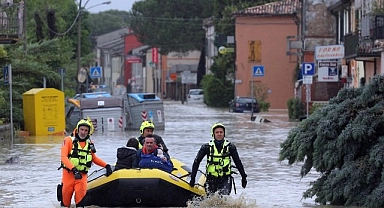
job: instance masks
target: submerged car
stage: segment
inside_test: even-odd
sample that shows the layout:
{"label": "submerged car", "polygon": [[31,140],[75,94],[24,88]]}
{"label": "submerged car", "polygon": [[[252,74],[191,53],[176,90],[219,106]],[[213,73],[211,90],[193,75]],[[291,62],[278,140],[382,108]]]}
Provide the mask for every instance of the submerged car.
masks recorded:
{"label": "submerged car", "polygon": [[187,102],[190,103],[203,103],[204,101],[204,93],[202,89],[190,89],[188,94],[187,97]]}
{"label": "submerged car", "polygon": [[260,112],[260,110],[256,99],[251,97],[237,97],[231,101],[230,104],[229,111],[232,112],[252,112],[256,113]]}

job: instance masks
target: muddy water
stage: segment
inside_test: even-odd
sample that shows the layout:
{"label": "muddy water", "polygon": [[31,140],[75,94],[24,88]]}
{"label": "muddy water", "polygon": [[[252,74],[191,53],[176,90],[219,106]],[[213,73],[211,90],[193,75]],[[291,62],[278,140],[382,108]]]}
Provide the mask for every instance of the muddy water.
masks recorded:
{"label": "muddy water", "polygon": [[[287,166],[286,162],[278,163],[279,144],[284,141],[289,130],[296,124],[288,121],[287,112],[277,112],[259,113],[262,117],[272,121],[260,123],[250,120],[251,115],[246,113],[229,113],[227,109],[208,108],[203,105],[183,105],[178,102],[164,102],[166,126],[165,130],[155,130],[155,133],[162,136],[170,150],[171,156],[191,165],[196,154],[202,144],[208,142],[211,138],[210,128],[214,122],[221,122],[227,127],[226,136],[230,141],[236,145],[248,176],[248,184],[246,189],[241,188],[240,176],[235,176],[237,195],[232,190],[232,195],[225,202],[213,198],[193,207],[210,207],[214,206],[221,207],[225,206],[234,207],[315,207],[313,199],[302,200],[302,193],[308,188],[309,182],[317,179],[318,173],[312,173],[304,178],[299,178],[300,165]],[[61,172],[57,170],[60,158],[61,137],[28,137],[15,140],[13,146],[9,140],[0,140],[0,207],[59,207],[56,197],[56,185],[60,182]],[[139,130],[124,132],[98,132],[93,137],[97,150],[97,155],[109,163],[115,163],[116,148],[124,145],[129,137],[138,137]],[[10,156],[20,156],[21,164],[3,164]],[[205,165],[204,160],[200,165],[200,169],[204,170]]]}

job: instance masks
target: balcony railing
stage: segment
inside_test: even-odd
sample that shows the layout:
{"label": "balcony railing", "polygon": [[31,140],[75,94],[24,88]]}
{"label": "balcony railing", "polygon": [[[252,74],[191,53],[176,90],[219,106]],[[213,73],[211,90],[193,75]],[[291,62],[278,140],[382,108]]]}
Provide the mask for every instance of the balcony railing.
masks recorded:
{"label": "balcony railing", "polygon": [[22,38],[23,28],[23,16],[24,4],[22,3],[17,4],[9,3],[2,3],[6,1],[1,1],[0,8],[0,44],[11,44],[16,42]]}
{"label": "balcony railing", "polygon": [[359,35],[356,33],[351,33],[344,36],[345,58],[347,58],[345,59],[352,58],[356,57],[358,53]]}
{"label": "balcony railing", "polygon": [[371,38],[364,38],[360,37],[360,33],[358,32],[353,32],[355,33],[351,33],[344,36],[345,57],[346,59],[350,59],[352,58],[359,59],[379,57],[380,57],[380,52],[373,50],[375,48],[374,44],[374,40]]}
{"label": "balcony railing", "polygon": [[384,16],[375,16],[373,19],[373,30],[372,39],[376,40],[377,39],[384,39]]}

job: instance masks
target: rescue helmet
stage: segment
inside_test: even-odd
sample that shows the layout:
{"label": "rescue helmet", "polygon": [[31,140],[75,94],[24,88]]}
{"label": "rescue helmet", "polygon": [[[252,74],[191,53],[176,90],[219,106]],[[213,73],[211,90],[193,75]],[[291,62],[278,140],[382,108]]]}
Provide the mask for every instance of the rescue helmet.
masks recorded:
{"label": "rescue helmet", "polygon": [[85,119],[81,119],[77,124],[76,127],[76,131],[78,131],[79,127],[82,126],[87,126],[89,129],[89,135],[92,135],[94,130],[93,124],[89,118]]}
{"label": "rescue helmet", "polygon": [[154,130],[155,128],[154,124],[150,121],[143,121],[140,127],[140,132],[141,136],[143,134],[145,129],[148,128],[150,128]]}
{"label": "rescue helmet", "polygon": [[217,123],[213,124],[213,125],[211,129],[211,133],[213,138],[214,136],[214,130],[219,127],[222,128],[223,128],[224,134],[224,138],[225,136],[225,126],[221,123]]}

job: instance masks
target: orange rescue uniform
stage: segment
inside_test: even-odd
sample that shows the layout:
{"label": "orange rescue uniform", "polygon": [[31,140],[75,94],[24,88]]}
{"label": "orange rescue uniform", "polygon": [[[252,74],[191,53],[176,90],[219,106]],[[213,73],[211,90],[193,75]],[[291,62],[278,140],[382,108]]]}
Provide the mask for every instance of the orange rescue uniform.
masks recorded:
{"label": "orange rescue uniform", "polygon": [[[81,173],[83,179],[75,180],[74,173],[64,168],[63,167],[62,177],[62,181],[63,185],[62,190],[62,201],[63,205],[69,207],[71,203],[73,192],[75,192],[75,203],[78,204],[83,198],[86,194],[87,186],[87,173]],[[68,157],[72,150],[73,143],[71,137],[66,137],[63,142],[61,150],[61,160],[65,167],[71,170],[75,167],[70,161]],[[95,153],[91,153],[92,157],[92,162],[102,167],[106,167],[107,163],[98,157],[97,157]],[[78,143],[83,149],[86,144],[86,141],[81,141],[83,142],[78,141]]]}

